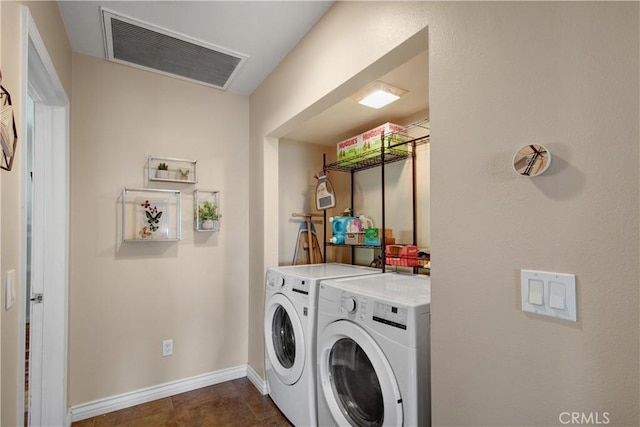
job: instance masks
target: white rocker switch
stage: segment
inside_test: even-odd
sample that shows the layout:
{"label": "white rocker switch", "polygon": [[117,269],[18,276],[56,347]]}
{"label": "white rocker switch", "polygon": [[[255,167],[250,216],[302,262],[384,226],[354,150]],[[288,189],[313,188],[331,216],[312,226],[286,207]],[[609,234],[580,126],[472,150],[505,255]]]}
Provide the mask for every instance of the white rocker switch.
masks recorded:
{"label": "white rocker switch", "polygon": [[528,288],[529,292],[528,297],[528,303],[541,306],[544,304],[544,282],[539,280],[529,279],[528,284]]}
{"label": "white rocker switch", "polygon": [[551,281],[549,283],[549,290],[550,298],[549,305],[551,309],[566,310],[565,299],[565,285],[562,283]]}

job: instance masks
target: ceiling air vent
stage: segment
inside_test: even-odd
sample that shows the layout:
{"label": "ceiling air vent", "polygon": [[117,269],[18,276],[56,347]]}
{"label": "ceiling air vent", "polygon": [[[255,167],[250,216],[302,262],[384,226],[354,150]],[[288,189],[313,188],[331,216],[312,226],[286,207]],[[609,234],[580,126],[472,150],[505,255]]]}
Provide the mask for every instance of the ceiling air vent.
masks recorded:
{"label": "ceiling air vent", "polygon": [[222,89],[226,89],[248,57],[238,53],[127,17],[102,8],[106,55],[108,60]]}

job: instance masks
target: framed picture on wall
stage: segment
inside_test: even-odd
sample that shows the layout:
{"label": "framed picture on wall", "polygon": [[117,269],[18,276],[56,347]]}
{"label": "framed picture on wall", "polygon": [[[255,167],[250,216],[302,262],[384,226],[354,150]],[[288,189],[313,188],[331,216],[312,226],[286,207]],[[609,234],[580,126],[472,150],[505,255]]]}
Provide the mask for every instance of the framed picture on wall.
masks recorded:
{"label": "framed picture on wall", "polygon": [[168,199],[148,199],[136,198],[137,209],[136,224],[137,234],[136,238],[141,239],[168,239],[169,236],[167,218],[167,213]]}
{"label": "framed picture on wall", "polygon": [[[0,168],[10,171],[12,167],[17,141],[17,133],[10,94],[0,83],[0,144],[1,149],[0,162]],[[0,73],[0,82],[2,78]]]}
{"label": "framed picture on wall", "polygon": [[175,242],[181,240],[181,192],[176,190],[160,189],[138,189],[124,187],[122,191],[120,203],[122,208],[122,217],[120,225],[121,242]]}

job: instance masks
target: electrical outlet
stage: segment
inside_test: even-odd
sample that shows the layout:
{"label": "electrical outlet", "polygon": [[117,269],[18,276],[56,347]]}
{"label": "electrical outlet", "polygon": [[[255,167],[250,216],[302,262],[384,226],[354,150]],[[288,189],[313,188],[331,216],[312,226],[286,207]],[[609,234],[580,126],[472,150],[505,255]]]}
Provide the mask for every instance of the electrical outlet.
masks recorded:
{"label": "electrical outlet", "polygon": [[173,354],[173,340],[171,339],[169,340],[164,340],[162,344],[162,353],[163,357],[165,356],[169,356]]}

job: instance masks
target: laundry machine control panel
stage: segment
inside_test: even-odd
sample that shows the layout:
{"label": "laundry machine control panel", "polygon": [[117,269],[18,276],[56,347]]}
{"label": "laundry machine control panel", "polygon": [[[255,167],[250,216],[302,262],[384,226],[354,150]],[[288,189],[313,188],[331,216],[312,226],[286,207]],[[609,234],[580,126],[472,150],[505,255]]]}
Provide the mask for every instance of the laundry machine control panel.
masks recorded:
{"label": "laundry machine control panel", "polygon": [[266,290],[268,294],[280,293],[286,296],[292,300],[305,305],[316,306],[318,301],[312,300],[315,289],[313,281],[308,279],[297,277],[273,271],[268,271],[266,282]]}
{"label": "laundry machine control panel", "polygon": [[309,281],[307,280],[297,278],[293,278],[292,291],[303,295],[308,295],[309,293]]}
{"label": "laundry machine control panel", "polygon": [[267,286],[268,288],[277,289],[282,289],[284,288],[286,284],[286,280],[284,276],[280,274],[278,274],[274,272],[269,271],[267,274]]}
{"label": "laundry machine control panel", "polygon": [[347,297],[342,300],[342,305],[343,309],[347,311],[349,313],[354,313],[357,311],[358,305],[356,298],[352,297]]}
{"label": "laundry machine control panel", "polygon": [[343,314],[347,314],[349,318],[358,318],[363,321],[365,320],[367,310],[368,298],[360,295],[356,295],[343,292],[341,296],[340,307],[340,312]]}
{"label": "laundry machine control panel", "polygon": [[408,311],[406,307],[397,306],[375,301],[373,305],[373,320],[382,323],[402,329],[407,330],[407,323]]}
{"label": "laundry machine control panel", "polygon": [[407,330],[408,318],[408,308],[395,304],[390,304],[360,295],[351,294],[344,291],[341,296],[340,307],[340,312],[347,315],[351,319],[363,321],[372,321],[395,327],[403,330]]}

